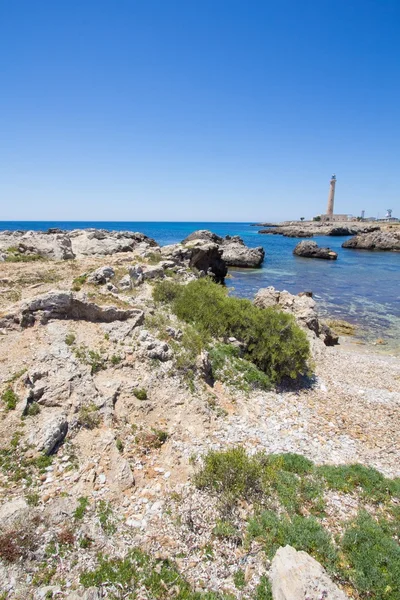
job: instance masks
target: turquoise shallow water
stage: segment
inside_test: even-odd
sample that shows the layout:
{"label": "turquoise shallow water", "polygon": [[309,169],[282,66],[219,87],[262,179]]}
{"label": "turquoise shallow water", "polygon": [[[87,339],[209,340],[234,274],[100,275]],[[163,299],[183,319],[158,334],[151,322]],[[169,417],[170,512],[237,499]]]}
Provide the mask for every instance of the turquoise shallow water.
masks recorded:
{"label": "turquoise shallow water", "polygon": [[0,229],[45,230],[52,226],[67,229],[93,227],[115,230],[132,230],[142,232],[152,237],[162,246],[180,241],[195,229],[209,229],[220,235],[240,235],[248,246],[262,245],[267,253],[262,269],[252,270],[232,269],[227,283],[238,296],[252,298],[259,288],[271,285],[280,290],[285,289],[293,293],[305,290],[313,290],[321,314],[345,319],[359,326],[359,336],[368,339],[384,338],[388,343],[387,349],[400,347],[400,253],[363,251],[342,249],[341,245],[346,238],[340,237],[319,237],[312,238],[320,245],[328,246],[339,253],[338,261],[329,261],[294,257],[292,252],[299,239],[273,235],[259,235],[258,228],[246,223],[133,222],[0,222]]}

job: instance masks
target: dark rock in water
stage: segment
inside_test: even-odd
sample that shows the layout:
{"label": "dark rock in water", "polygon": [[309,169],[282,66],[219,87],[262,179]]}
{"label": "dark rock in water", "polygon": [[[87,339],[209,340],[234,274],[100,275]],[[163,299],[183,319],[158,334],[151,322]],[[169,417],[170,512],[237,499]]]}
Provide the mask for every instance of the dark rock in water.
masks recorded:
{"label": "dark rock in water", "polygon": [[312,241],[302,241],[294,248],[293,254],[297,256],[311,258],[316,258],[332,260],[336,260],[338,255],[333,251],[328,248],[320,248],[316,242]]}
{"label": "dark rock in water", "polygon": [[278,228],[273,228],[275,229],[263,229],[258,231],[259,234],[265,234],[278,235],[282,235],[282,230]]}
{"label": "dark rock in water", "polygon": [[311,291],[302,291],[304,292],[299,292],[297,295],[300,297],[304,296],[308,297],[313,298],[313,292]]}
{"label": "dark rock in water", "polygon": [[364,234],[359,234],[347,240],[342,244],[342,248],[347,248],[371,250],[394,251],[400,251],[400,231],[395,232],[383,231],[378,231]]}
{"label": "dark rock in water", "polygon": [[49,234],[61,234],[64,232],[59,228],[49,228],[46,233]]}
{"label": "dark rock in water", "polygon": [[330,236],[342,236],[353,235],[359,233],[364,233],[376,231],[380,230],[380,226],[367,226],[361,230],[359,227],[351,226],[339,226],[337,227],[333,227],[328,234]]}
{"label": "dark rock in water", "polygon": [[182,243],[188,244],[196,240],[202,240],[218,244],[222,251],[222,258],[228,267],[257,268],[261,266],[265,256],[265,251],[261,246],[254,248],[247,247],[239,236],[230,236],[228,235],[224,238],[208,230],[198,230],[189,235]]}
{"label": "dark rock in water", "polygon": [[161,250],[162,257],[173,263],[176,267],[189,267],[194,268],[206,275],[210,275],[219,283],[223,283],[227,272],[227,267],[225,262],[222,257],[222,250],[219,245],[206,239],[194,239],[187,244],[181,243],[165,246]]}

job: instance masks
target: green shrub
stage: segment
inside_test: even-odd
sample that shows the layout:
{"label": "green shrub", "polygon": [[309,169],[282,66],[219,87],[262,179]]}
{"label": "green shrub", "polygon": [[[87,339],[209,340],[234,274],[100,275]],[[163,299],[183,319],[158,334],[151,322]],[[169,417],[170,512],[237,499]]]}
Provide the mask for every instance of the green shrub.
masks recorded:
{"label": "green shrub", "polygon": [[41,410],[39,405],[37,402],[33,402],[28,404],[24,414],[24,416],[35,416],[39,414]]}
{"label": "green shrub", "polygon": [[209,352],[212,368],[213,378],[244,391],[249,391],[256,388],[267,390],[271,388],[271,382],[267,375],[261,371],[251,362],[240,357],[240,349],[230,344],[219,344],[214,347]]}
{"label": "green shrub", "polygon": [[117,355],[112,355],[111,360],[111,364],[114,366],[118,365],[121,361],[122,360],[121,356]]}
{"label": "green shrub", "polygon": [[65,338],[65,342],[68,346],[72,346],[74,343],[76,338],[75,334],[71,333],[68,333]]}
{"label": "green shrub", "polygon": [[354,584],[362,597],[372,598],[376,600],[398,600],[400,596],[400,544],[392,538],[390,534],[369,515],[365,512],[361,512],[356,519],[348,525],[342,540],[342,548],[351,569],[350,574],[350,579]]}
{"label": "green shrub", "polygon": [[11,247],[6,250],[7,254],[5,260],[7,262],[32,262],[36,261],[45,260],[44,257],[38,254],[27,254],[20,252],[18,248],[14,247]]}
{"label": "green shrub", "polygon": [[100,556],[98,566],[93,570],[82,573],[80,577],[80,583],[86,588],[94,586],[103,588],[109,586],[111,590],[121,590],[121,597],[132,598],[137,597],[137,591],[141,591],[141,596],[155,600],[163,600],[167,599],[174,600],[223,600],[224,596],[211,592],[195,592],[186,580],[169,560],[157,561],[137,548],[129,552],[124,558],[116,559]]}
{"label": "green shrub", "polygon": [[89,504],[89,501],[87,497],[79,497],[78,500],[78,505],[73,514],[75,520],[82,520],[86,512],[86,510]]}
{"label": "green shrub", "polygon": [[169,303],[175,300],[182,290],[182,286],[174,281],[164,280],[156,283],[153,289],[153,299],[157,302],[165,303]]}
{"label": "green shrub", "polygon": [[305,517],[298,515],[294,515],[290,518],[284,515],[279,517],[275,512],[266,511],[250,520],[248,527],[248,534],[250,539],[258,539],[265,543],[265,550],[269,558],[272,558],[280,546],[291,545],[297,550],[302,550],[307,552],[320,562],[327,568],[332,571],[336,564],[337,558],[337,554],[330,535],[314,517]]}
{"label": "green shrub", "polygon": [[137,399],[142,400],[146,400],[147,398],[147,391],[143,388],[135,388],[133,391],[133,393]]}
{"label": "green shrub", "polygon": [[122,453],[124,449],[124,445],[121,439],[119,438],[116,439],[116,444],[117,450],[121,453]]}
{"label": "green shrub", "polygon": [[72,285],[72,290],[75,291],[80,291],[82,286],[86,281],[88,276],[86,273],[75,278],[74,279]]}
{"label": "green shrub", "polygon": [[213,530],[213,535],[218,538],[227,539],[231,540],[237,543],[241,543],[241,537],[240,533],[236,527],[229,521],[219,519],[217,522]]}
{"label": "green shrub", "polygon": [[203,278],[181,286],[168,281],[168,288],[155,287],[154,299],[165,302],[172,302],[172,310],[180,319],[195,326],[198,331],[212,337],[225,339],[232,336],[242,342],[245,348],[244,357],[253,363],[273,382],[278,382],[285,377],[296,378],[299,374],[307,372],[307,361],[309,357],[309,345],[305,334],[296,324],[292,316],[274,309],[261,309],[255,306],[248,300],[229,297],[225,288],[206,278]]}
{"label": "green shrub", "polygon": [[100,416],[98,411],[98,407],[94,403],[81,407],[78,416],[78,421],[81,426],[88,429],[93,429],[97,428],[100,424]]}
{"label": "green shrub", "polygon": [[240,590],[241,590],[245,587],[246,583],[245,574],[243,570],[244,569],[238,569],[234,574],[233,576],[233,580],[236,588]]}
{"label": "green shrub", "polygon": [[260,582],[255,591],[254,600],[273,600],[271,584],[267,576],[261,576]]}
{"label": "green shrub", "polygon": [[360,488],[368,499],[375,502],[382,502],[394,496],[400,499],[400,480],[386,478],[376,469],[358,464],[336,466],[326,465],[319,467],[319,472],[324,478],[328,487],[332,489],[347,493],[352,492]]}
{"label": "green shrub", "polygon": [[224,504],[231,505],[237,500],[243,498],[256,502],[261,505],[276,500],[290,513],[299,513],[304,506],[308,506],[309,510],[318,513],[323,510],[323,482],[314,471],[312,463],[303,457],[295,454],[267,455],[261,452],[249,457],[242,446],[224,451],[211,451],[204,457],[203,464],[194,477],[195,485],[201,489],[206,489],[218,495]]}
{"label": "green shrub", "polygon": [[194,479],[195,485],[200,489],[207,489],[219,495],[223,495],[233,501],[239,498],[249,498],[261,492],[260,467],[246,452],[241,446],[223,451],[211,451],[205,455],[202,468],[195,474]]}
{"label": "green shrub", "polygon": [[110,535],[116,532],[115,518],[113,513],[112,508],[110,503],[104,500],[100,500],[98,506],[98,515],[101,526],[104,532]]}
{"label": "green shrub", "polygon": [[13,410],[15,409],[18,402],[18,397],[10,386],[3,393],[1,398],[5,405],[8,411]]}

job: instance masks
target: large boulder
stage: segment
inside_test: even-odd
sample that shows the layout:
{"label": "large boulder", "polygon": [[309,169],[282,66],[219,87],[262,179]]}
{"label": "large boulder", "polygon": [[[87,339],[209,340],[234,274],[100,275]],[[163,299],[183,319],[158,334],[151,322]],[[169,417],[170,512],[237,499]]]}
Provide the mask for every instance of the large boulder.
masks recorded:
{"label": "large boulder", "polygon": [[227,266],[246,268],[257,268],[261,266],[265,256],[265,250],[260,246],[255,248],[251,248],[245,245],[242,239],[238,236],[230,236],[222,237],[208,230],[199,230],[190,234],[182,243],[187,244],[199,240],[207,241],[219,245],[222,250],[222,258]]}
{"label": "large boulder", "polygon": [[227,272],[227,267],[222,257],[222,251],[218,244],[201,239],[197,239],[185,244],[176,244],[162,247],[161,251],[162,257],[172,262],[177,266],[193,268],[200,272],[213,277],[216,282],[223,283]]}
{"label": "large boulder", "polygon": [[347,248],[371,250],[394,251],[400,251],[400,231],[395,231],[391,232],[387,231],[377,231],[371,233],[359,234],[345,241],[342,245],[343,248]]}
{"label": "large boulder", "polygon": [[274,307],[293,315],[297,322],[302,328],[311,332],[317,337],[323,340],[324,344],[328,346],[334,345],[338,343],[338,336],[326,325],[319,320],[314,299],[308,295],[302,294],[297,296],[285,291],[279,291],[271,286],[269,287],[260,289],[257,293],[254,300],[254,304],[260,308],[267,308]]}
{"label": "large boulder", "polygon": [[293,252],[294,255],[302,257],[311,258],[315,258],[332,260],[336,260],[338,256],[337,253],[331,250],[328,247],[320,248],[316,242],[312,241],[302,241],[297,244]]}
{"label": "large boulder", "polygon": [[42,424],[39,431],[32,432],[32,440],[36,446],[36,449],[43,452],[48,455],[53,453],[64,439],[68,431],[68,422],[66,418],[63,414],[49,415],[43,424]]}
{"label": "large boulder", "polygon": [[348,596],[333,583],[322,565],[304,551],[297,551],[292,547],[288,545],[278,549],[273,559],[270,574],[273,600],[319,600],[323,599],[330,600],[347,600]]}
{"label": "large boulder", "polygon": [[93,283],[97,285],[105,284],[106,283],[115,276],[115,270],[110,266],[104,266],[97,269],[90,274],[87,279],[88,283]]}

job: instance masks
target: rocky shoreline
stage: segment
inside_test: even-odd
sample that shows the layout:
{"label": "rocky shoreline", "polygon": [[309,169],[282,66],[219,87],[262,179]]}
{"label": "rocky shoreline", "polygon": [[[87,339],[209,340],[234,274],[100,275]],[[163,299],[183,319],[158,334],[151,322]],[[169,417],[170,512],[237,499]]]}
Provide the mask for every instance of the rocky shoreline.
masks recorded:
{"label": "rocky shoreline", "polygon": [[[335,583],[304,553],[281,549],[272,562],[258,539],[243,544],[254,508],[250,500],[239,501],[228,520],[235,534],[218,534],[228,517],[221,515],[218,498],[195,486],[193,477],[207,452],[240,446],[250,453],[299,453],[318,465],[358,463],[376,468],[387,477],[400,477],[400,442],[398,426],[400,399],[400,363],[395,357],[356,352],[338,344],[338,336],[318,318],[315,301],[307,294],[296,296],[269,288],[260,290],[254,302],[261,310],[273,307],[292,315],[308,338],[312,354],[312,376],[268,389],[235,387],[229,383],[235,374],[217,377],[208,351],[197,354],[193,330],[153,299],[156,282],[188,284],[209,275],[222,282],[230,260],[255,263],[261,256],[242,257],[248,251],[238,239],[213,239],[199,232],[178,244],[161,248],[143,234],[93,232],[1,235],[0,331],[0,590],[7,600],[58,598],[92,600],[111,597],[122,598],[125,593],[122,581],[112,580],[109,561],[106,572],[99,571],[99,555],[114,561],[114,569],[133,547],[153,557],[149,578],[156,579],[163,568],[164,586],[170,585],[165,560],[173,561],[188,584],[194,593],[211,592],[248,600],[267,589],[266,577],[271,577],[273,597],[281,597],[291,567],[303,565],[302,572],[318,573],[319,593],[329,590],[330,598],[360,598],[355,587],[337,579]],[[362,505],[362,493],[326,491],[323,527],[334,537]],[[188,381],[187,340],[191,352],[196,354]],[[229,338],[226,342],[236,357],[238,341]],[[141,555],[141,569],[151,567]]]}

